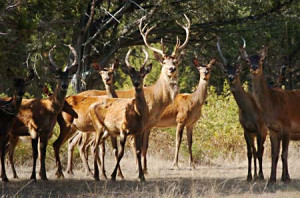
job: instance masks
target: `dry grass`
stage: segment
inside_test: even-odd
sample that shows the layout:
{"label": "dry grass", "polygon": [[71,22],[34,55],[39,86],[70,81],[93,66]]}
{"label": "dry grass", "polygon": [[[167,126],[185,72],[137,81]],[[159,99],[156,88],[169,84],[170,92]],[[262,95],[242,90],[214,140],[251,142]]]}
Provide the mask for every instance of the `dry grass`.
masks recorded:
{"label": "dry grass", "polygon": [[[275,186],[267,187],[267,179],[270,173],[270,160],[269,149],[265,152],[264,167],[265,181],[246,182],[247,168],[247,162],[246,157],[232,158],[232,157],[216,159],[209,165],[197,164],[196,170],[190,170],[181,155],[180,168],[176,169],[172,167],[173,147],[173,143],[167,142],[162,143],[172,145],[164,148],[158,147],[162,142],[152,141],[150,145],[149,160],[149,173],[146,177],[147,181],[144,183],[140,183],[137,178],[136,167],[130,149],[127,150],[121,163],[122,170],[126,180],[113,182],[102,179],[98,182],[93,181],[92,177],[85,175],[81,165],[76,165],[75,176],[69,176],[65,174],[66,179],[55,179],[55,166],[53,162],[47,164],[49,181],[41,181],[33,182],[28,179],[31,173],[31,163],[27,162],[21,166],[17,166],[17,170],[20,178],[16,180],[12,179],[10,183],[1,183],[1,193],[2,197],[299,197],[300,189],[300,171],[298,171],[300,162],[300,154],[298,144],[291,144],[289,158],[289,165],[292,182],[286,185],[280,181],[281,171],[281,163],[279,160],[278,175],[278,180]],[[114,162],[111,155],[107,153],[106,164],[107,173],[111,173]],[[8,177],[12,178],[10,170],[8,170]],[[244,150],[240,152],[246,155]]]}

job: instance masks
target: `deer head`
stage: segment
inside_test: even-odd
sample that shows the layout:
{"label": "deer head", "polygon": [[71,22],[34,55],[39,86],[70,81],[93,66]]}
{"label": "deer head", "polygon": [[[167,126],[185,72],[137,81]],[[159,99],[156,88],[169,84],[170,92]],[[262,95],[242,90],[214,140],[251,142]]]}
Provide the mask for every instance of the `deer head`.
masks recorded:
{"label": "deer head", "polygon": [[136,90],[142,90],[144,85],[143,84],[143,80],[148,73],[152,70],[152,64],[148,64],[146,67],[146,64],[148,60],[148,54],[146,50],[144,48],[143,51],[145,54],[145,60],[139,71],[135,70],[135,68],[131,66],[131,65],[129,62],[129,57],[131,53],[131,48],[127,53],[125,60],[126,66],[122,66],[121,68],[124,73],[130,76],[132,83]]}
{"label": "deer head", "polygon": [[212,66],[213,65],[216,63],[216,59],[214,58],[206,65],[200,64],[198,59],[196,58],[194,58],[193,61],[194,66],[199,70],[200,76],[201,79],[207,81],[211,78],[210,77]]}
{"label": "deer head", "polygon": [[77,54],[75,49],[70,45],[68,45],[68,46],[72,53],[74,57],[73,59],[74,59],[71,65],[67,65],[64,69],[60,68],[59,69],[57,65],[54,61],[52,57],[52,52],[56,47],[55,45],[49,52],[50,67],[50,71],[55,74],[55,75],[58,80],[58,85],[61,87],[59,87],[62,91],[66,91],[68,89],[69,81],[69,77],[77,71],[78,64],[77,63]]}
{"label": "deer head", "polygon": [[25,88],[34,77],[34,72],[32,68],[30,68],[25,78],[19,78],[15,77],[15,74],[9,69],[7,69],[7,74],[8,78],[13,79],[13,86],[14,84],[16,94],[21,97],[25,94]]}
{"label": "deer head", "polygon": [[103,82],[107,85],[112,85],[110,84],[114,83],[114,73],[117,68],[118,68],[119,64],[119,62],[117,58],[114,63],[109,67],[100,66],[98,63],[93,63],[92,65],[97,72],[101,75]]}
{"label": "deer head", "polygon": [[171,56],[167,55],[164,50],[164,46],[163,39],[161,39],[161,46],[162,50],[152,47],[150,45],[147,40],[147,37],[150,31],[154,29],[156,26],[151,27],[145,31],[146,27],[147,29],[147,23],[142,29],[142,24],[143,20],[141,18],[139,26],[140,33],[142,36],[145,44],[148,48],[154,52],[154,55],[156,59],[160,62],[163,68],[163,73],[167,75],[165,76],[171,80],[177,80],[178,76],[177,67],[178,69],[178,64],[181,59],[182,55],[184,55],[184,53],[180,53],[178,52],[182,51],[187,44],[189,40],[189,36],[190,22],[189,18],[185,15],[184,16],[187,21],[187,25],[185,26],[176,21],[178,25],[179,25],[185,30],[186,34],[186,38],[183,44],[181,46],[179,38],[177,36],[177,42],[175,46],[174,50]]}
{"label": "deer head", "polygon": [[260,53],[252,54],[254,55],[248,56],[248,55],[244,47],[240,49],[243,58],[250,67],[250,73],[254,75],[257,75],[262,74],[263,70],[263,64],[266,57],[268,48],[265,46],[264,45]]}
{"label": "deer head", "polygon": [[[242,70],[241,65],[241,56],[243,55],[239,55],[236,61],[231,61],[231,63],[230,64],[224,56],[223,55],[220,46],[220,39],[218,39],[217,45],[218,51],[224,64],[221,64],[220,67],[223,73],[227,76],[227,79],[230,85],[235,84],[241,70]],[[243,42],[243,46],[240,48],[243,49],[246,47],[246,43],[244,39],[242,37]]]}

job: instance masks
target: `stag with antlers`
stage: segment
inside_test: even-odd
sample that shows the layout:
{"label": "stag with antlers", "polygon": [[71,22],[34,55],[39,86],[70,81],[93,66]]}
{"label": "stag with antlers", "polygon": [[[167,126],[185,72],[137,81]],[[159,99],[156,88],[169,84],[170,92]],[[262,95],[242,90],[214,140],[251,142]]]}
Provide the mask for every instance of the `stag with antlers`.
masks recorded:
{"label": "stag with antlers", "polygon": [[[42,180],[47,180],[45,164],[46,150],[48,140],[52,135],[55,124],[57,119],[57,115],[63,108],[69,82],[69,76],[77,70],[77,54],[74,48],[70,44],[69,47],[74,56],[74,60],[72,64],[67,66],[64,70],[58,68],[55,62],[52,57],[52,52],[55,48],[55,46],[50,50],[49,55],[50,63],[50,68],[51,72],[57,76],[57,84],[54,92],[52,96],[46,99],[27,99],[22,101],[19,112],[17,116],[16,121],[12,127],[12,129],[10,132],[12,136],[25,136],[30,135],[32,140],[33,158],[33,168],[32,173],[30,178],[36,181],[36,162],[38,155],[38,149],[40,152],[40,171],[39,173]],[[39,142],[39,148],[37,147]]]}
{"label": "stag with antlers", "polygon": [[244,58],[249,66],[252,80],[254,97],[258,104],[262,109],[264,121],[268,128],[270,133],[272,162],[270,179],[268,184],[272,184],[276,182],[276,173],[280,150],[280,142],[282,145],[282,153],[281,157],[282,161],[282,176],[281,180],[284,182],[290,182],[290,177],[288,169],[288,149],[290,140],[300,140],[300,111],[297,107],[300,102],[300,91],[289,91],[276,88],[268,88],[263,71],[263,66],[267,53],[267,47],[264,47],[261,52],[250,56],[249,57],[245,49],[241,49]]}
{"label": "stag with antlers", "polygon": [[13,83],[15,90],[15,92],[12,98],[0,98],[0,145],[1,171],[1,175],[2,181],[7,182],[8,180],[6,173],[5,166],[6,142],[7,144],[9,137],[9,132],[11,128],[14,121],[15,117],[19,111],[22,100],[22,98],[25,92],[25,87],[34,76],[34,72],[31,69],[25,78],[16,78],[10,69],[8,69],[9,78],[13,78]]}
{"label": "stag with antlers", "polygon": [[[264,179],[263,171],[262,166],[262,161],[264,148],[264,144],[268,130],[263,119],[262,109],[257,104],[255,100],[253,95],[245,91],[241,84],[239,75],[241,70],[241,55],[232,63],[228,61],[223,55],[220,46],[220,40],[218,40],[217,45],[218,50],[221,57],[223,61],[221,68],[222,72],[227,76],[227,80],[230,86],[230,89],[239,108],[239,120],[241,125],[244,130],[244,136],[247,146],[248,167],[248,171],[247,180],[250,181],[252,180],[252,173],[251,169],[252,163],[252,156],[254,159],[254,179]],[[259,162],[259,175],[257,175],[257,157]],[[257,152],[255,146],[255,136],[257,140]],[[246,46],[245,40],[244,40],[243,50]]]}
{"label": "stag with antlers", "polygon": [[[147,47],[153,51],[157,60],[161,63],[162,67],[161,73],[159,78],[154,85],[144,88],[145,97],[149,111],[149,122],[147,122],[146,131],[146,136],[143,135],[147,143],[143,144],[142,153],[145,157],[147,151],[148,145],[148,139],[150,130],[158,121],[166,107],[173,101],[178,92],[178,83],[177,85],[178,77],[178,64],[182,57],[182,53],[178,54],[181,50],[182,51],[187,44],[189,39],[189,33],[190,23],[189,19],[185,16],[187,22],[187,26],[179,24],[186,32],[186,38],[185,42],[181,46],[178,38],[174,51],[170,57],[164,51],[163,42],[162,45],[162,50],[160,50],[150,46],[147,40],[148,33],[155,27],[152,27],[145,32],[146,27],[142,28],[142,19],[139,26],[140,32]],[[72,124],[73,120],[72,116],[63,113],[62,120],[58,121],[61,128],[60,134],[57,140],[53,144],[56,159],[57,167],[57,171],[56,173],[58,177],[63,176],[61,164],[59,155],[59,151],[62,144],[67,140],[74,134],[76,130],[72,128]],[[134,98],[134,90],[132,89],[130,90],[120,91],[116,91],[118,98]],[[106,91],[100,91],[93,90],[89,91],[86,91],[85,94],[89,93],[97,95],[106,95]],[[74,104],[77,99],[70,97],[67,101]],[[146,158],[144,158],[144,170],[146,170]]]}

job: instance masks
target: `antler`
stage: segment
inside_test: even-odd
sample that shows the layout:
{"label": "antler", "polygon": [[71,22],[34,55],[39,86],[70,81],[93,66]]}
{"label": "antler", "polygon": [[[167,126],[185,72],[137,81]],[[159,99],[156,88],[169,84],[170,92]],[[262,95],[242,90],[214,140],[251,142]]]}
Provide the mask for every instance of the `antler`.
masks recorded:
{"label": "antler", "polygon": [[219,43],[221,39],[219,38],[218,37],[217,48],[219,53],[225,65],[227,66],[228,62],[227,61],[223,55],[220,47],[220,43]]}
{"label": "antler", "polygon": [[[126,55],[125,62],[127,66],[128,67],[132,67],[130,63],[129,62],[129,57],[132,51],[133,50],[129,49]],[[146,64],[148,60],[149,54],[148,56],[148,52],[144,49],[142,49],[145,55],[145,59],[143,65],[140,67],[144,67]]]}
{"label": "antler", "polygon": [[133,50],[129,49],[126,55],[125,62],[127,66],[128,67],[132,67],[129,62],[129,57],[132,51]]}
{"label": "antler", "polygon": [[186,31],[186,38],[185,42],[181,45],[180,46],[180,41],[178,37],[177,35],[177,41],[175,46],[174,51],[172,54],[172,56],[175,56],[177,52],[178,51],[182,50],[187,44],[189,40],[189,36],[190,22],[189,18],[184,14],[185,19],[186,17],[187,22],[187,26],[185,26],[177,21],[175,22],[179,25]]}
{"label": "antler", "polygon": [[75,49],[69,44],[70,45],[67,45],[71,51],[74,57],[73,63],[69,66],[66,67],[69,68],[70,68],[76,65],[77,63],[77,53]]}
{"label": "antler", "polygon": [[56,71],[57,67],[58,69],[57,65],[53,59],[52,55],[52,51],[56,48],[56,45],[54,45],[49,52],[48,56],[49,54],[50,66],[50,70],[55,71]]}
{"label": "antler", "polygon": [[[148,24],[146,24],[142,29],[142,25],[143,19],[144,18],[140,19],[139,30],[140,30],[140,34],[142,35],[144,42],[147,47],[153,51],[158,53],[162,55],[163,56],[165,55],[164,51],[150,46],[147,40],[147,37],[150,31],[156,27],[156,25],[149,28],[149,30],[148,28],[144,34],[144,32]],[[162,42],[162,49],[164,49],[163,44]]]}
{"label": "antler", "polygon": [[148,56],[148,52],[144,49],[142,49],[145,55],[145,59],[143,65],[142,66],[143,68],[146,64],[148,60],[149,54]]}
{"label": "antler", "polygon": [[249,57],[248,56],[245,49],[246,47],[246,42],[244,38],[242,36],[241,38],[243,42],[243,45],[240,49],[240,51],[243,53],[240,55],[238,57],[237,62],[239,62],[241,58],[242,55],[245,57]]}

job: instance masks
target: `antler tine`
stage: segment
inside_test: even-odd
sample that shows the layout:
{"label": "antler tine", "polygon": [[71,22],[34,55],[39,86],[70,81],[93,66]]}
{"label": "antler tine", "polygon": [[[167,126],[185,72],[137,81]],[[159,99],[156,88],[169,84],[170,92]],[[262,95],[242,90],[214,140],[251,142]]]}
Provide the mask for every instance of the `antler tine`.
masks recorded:
{"label": "antler tine", "polygon": [[129,57],[131,53],[131,51],[133,50],[129,49],[126,55],[125,62],[127,66],[127,67],[131,67],[131,66],[129,62]]}
{"label": "antler tine", "polygon": [[225,65],[227,65],[227,61],[223,55],[220,48],[220,43],[219,43],[221,39],[219,38],[218,37],[217,48],[219,53]]}
{"label": "antler tine", "polygon": [[148,60],[149,54],[148,56],[148,52],[144,49],[142,49],[145,55],[145,59],[143,65],[142,66],[143,68],[146,64]]}
{"label": "antler tine", "polygon": [[165,55],[165,50],[164,45],[163,38],[161,38],[161,45],[162,51]]}
{"label": "antler tine", "polygon": [[57,65],[53,59],[52,55],[52,51],[56,48],[56,45],[54,45],[49,52],[48,57],[49,55],[49,59],[51,64],[50,64],[52,68],[50,68],[56,70],[58,68]]}
{"label": "antler tine", "polygon": [[[242,49],[243,56],[247,55],[246,54],[245,50],[246,46],[246,42],[244,38],[241,36],[241,38],[243,42],[243,46],[241,47]],[[242,55],[239,55],[238,59],[237,57],[237,62],[239,62],[241,58]]]}
{"label": "antler tine", "polygon": [[73,62],[69,67],[69,68],[72,67],[77,64],[77,53],[75,49],[69,44],[70,45],[67,45],[71,51],[74,56],[74,58]]}
{"label": "antler tine", "polygon": [[242,48],[245,49],[246,47],[246,41],[242,36],[241,38],[243,42],[243,44]]}
{"label": "antler tine", "polygon": [[147,40],[147,37],[150,31],[156,27],[156,25],[149,28],[149,30],[148,28],[144,34],[144,29],[145,31],[146,27],[148,25],[147,23],[143,29],[142,26],[143,17],[140,21],[139,28],[141,36],[142,35],[144,42],[147,47],[153,51],[158,53],[162,55],[163,56],[165,55],[163,51],[164,50],[160,50],[150,46],[150,45]]}
{"label": "antler tine", "polygon": [[184,43],[180,46],[180,41],[177,43],[179,43],[178,47],[176,46],[172,55],[174,56],[178,50],[179,51],[182,50],[187,44],[189,40],[190,26],[190,21],[188,17],[184,14],[185,19],[186,17],[187,22],[187,26],[186,26],[182,24],[177,21],[175,22],[179,25],[186,31],[186,38]]}

